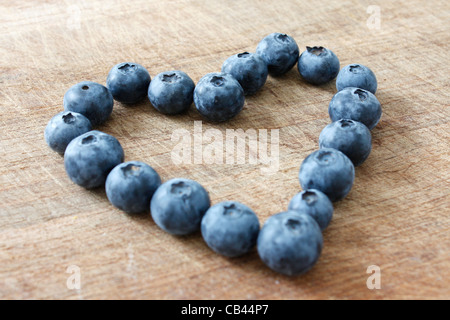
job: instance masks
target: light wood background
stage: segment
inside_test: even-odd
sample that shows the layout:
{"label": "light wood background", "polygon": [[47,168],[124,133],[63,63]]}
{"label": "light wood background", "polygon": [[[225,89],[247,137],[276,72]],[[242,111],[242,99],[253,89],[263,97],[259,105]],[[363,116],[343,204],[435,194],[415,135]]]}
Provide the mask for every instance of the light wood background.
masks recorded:
{"label": "light wood background", "polygon": [[[339,299],[450,298],[449,179],[449,94],[450,8],[448,2],[435,0],[423,1],[207,1],[185,0],[159,1],[17,1],[2,1],[0,8],[0,299],[110,299],[115,298],[188,299]],[[355,185],[348,197],[336,205],[334,219],[324,234],[324,251],[318,263],[311,272],[301,277],[291,278],[276,274],[263,265],[255,251],[241,258],[227,259],[213,253],[203,242],[200,234],[180,238],[163,233],[149,216],[129,216],[111,207],[103,190],[87,191],[71,183],[65,174],[62,157],[52,152],[44,143],[43,132],[49,119],[62,109],[62,96],[70,86],[82,80],[90,80],[105,84],[108,71],[116,62],[131,61],[143,64],[153,76],[160,72],[175,69],[185,70],[196,82],[206,73],[218,71],[227,56],[244,51],[254,51],[260,39],[271,32],[283,32],[294,36],[303,52],[305,46],[320,45],[330,48],[339,56],[342,66],[355,62],[370,66],[379,80],[377,95],[383,107],[382,121],[373,131],[373,150],[368,160],[357,169]],[[318,147],[318,134],[329,122],[327,106],[335,91],[334,83],[318,87],[305,84],[294,69],[283,77],[270,78],[262,91],[247,100],[243,112],[232,121],[216,126],[203,121],[203,130],[218,128],[224,133],[227,128],[279,129],[280,167],[275,175],[260,174],[261,165],[243,164],[237,165],[173,164],[171,133],[183,127],[193,133],[193,122],[202,119],[193,106],[186,115],[169,117],[158,114],[147,101],[132,108],[116,103],[111,119],[99,129],[116,136],[124,147],[127,160],[143,160],[154,167],[165,181],[176,176],[196,179],[208,189],[213,203],[229,199],[243,202],[256,211],[262,223],[272,214],[285,210],[291,197],[300,190],[297,175],[302,160]],[[371,264],[381,267],[381,290],[370,290],[366,287],[367,269]],[[70,265],[81,268],[81,290],[69,290],[66,285]],[[381,22],[379,30],[367,26],[369,5],[379,5]]]}

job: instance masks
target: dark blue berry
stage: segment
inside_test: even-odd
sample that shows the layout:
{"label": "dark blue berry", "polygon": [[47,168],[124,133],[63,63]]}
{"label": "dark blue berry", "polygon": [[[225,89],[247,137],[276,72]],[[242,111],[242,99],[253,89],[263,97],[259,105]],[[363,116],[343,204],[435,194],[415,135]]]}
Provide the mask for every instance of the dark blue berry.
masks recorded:
{"label": "dark blue berry", "polygon": [[299,49],[297,44],[293,38],[285,34],[277,33],[272,33],[261,40],[257,47],[256,52],[267,64],[269,73],[274,76],[279,76],[284,74],[293,68],[293,67],[297,62],[299,55]]}
{"label": "dark blue berry", "polygon": [[371,131],[378,123],[382,114],[381,104],[371,92],[363,89],[350,87],[342,90],[335,94],[330,103],[328,109],[330,117],[332,121],[337,121],[341,119],[351,119],[362,123],[368,127]]}
{"label": "dark blue berry", "polygon": [[352,87],[359,88],[370,91],[371,93],[375,94],[377,87],[377,80],[375,74],[367,67],[363,65],[359,64],[351,64],[344,67],[339,73],[336,80],[336,87],[338,91],[340,91],[348,87]]}
{"label": "dark blue berry", "polygon": [[161,180],[157,172],[152,167],[142,162],[134,161],[118,164],[109,174],[106,180],[105,187],[107,197],[112,204],[118,208],[128,213],[138,213],[148,211],[150,206],[150,201],[155,191],[161,184]]}
{"label": "dark blue berry", "polygon": [[105,122],[109,117],[112,112],[114,103],[112,95],[106,87],[97,83],[88,81],[84,81],[73,86],[65,93],[63,101],[65,111],[71,111],[79,113],[88,118],[93,126],[99,125]]}
{"label": "dark blue berry", "polygon": [[44,136],[47,143],[51,149],[63,155],[67,146],[73,139],[80,135],[92,130],[92,126],[90,122],[86,117],[79,113],[67,111],[63,111],[54,116],[47,125],[45,129]]}
{"label": "dark blue berry", "polygon": [[198,182],[188,179],[177,178],[168,181],[162,184],[155,192],[151,201],[151,214],[156,224],[161,228],[167,232],[176,235],[184,235],[192,233],[199,230],[202,218],[210,206],[210,199],[207,192]]}
{"label": "dark blue berry", "polygon": [[94,188],[103,185],[109,173],[113,168],[124,160],[124,153],[120,144],[116,138],[108,134],[94,130],[79,136],[71,141],[67,147],[64,156],[64,162],[66,171],[70,179],[75,183],[85,188]]}
{"label": "dark blue berry", "polygon": [[308,189],[297,194],[292,198],[288,206],[288,210],[293,211],[298,211],[310,215],[318,224],[322,231],[325,230],[331,221],[333,214],[334,209],[332,204],[328,197],[325,194],[318,190],[312,189]]}
{"label": "dark blue berry", "polygon": [[244,52],[232,56],[225,61],[222,66],[222,72],[231,74],[241,85],[246,95],[250,95],[254,94],[263,87],[267,79],[268,73],[268,69],[267,65],[263,59],[257,55],[252,53]]}
{"label": "dark blue berry", "polygon": [[125,104],[134,104],[141,101],[147,96],[147,92],[151,79],[149,72],[140,64],[129,62],[125,62],[116,65],[111,69],[108,75],[106,84],[112,95],[115,100]]}
{"label": "dark blue berry", "polygon": [[259,231],[259,221],[255,213],[248,207],[238,202],[232,201],[226,201],[217,204],[208,209],[202,220],[201,227],[202,236],[209,247],[216,252],[225,256],[232,257],[236,257],[245,254],[255,246]]}
{"label": "dark blue berry", "polygon": [[242,110],[245,101],[244,92],[240,84],[232,75],[224,73],[211,73],[204,76],[198,83],[194,91],[194,102],[199,113],[210,121],[215,122],[221,122],[226,121],[234,117]]}
{"label": "dark blue berry", "polygon": [[306,158],[301,165],[299,173],[299,180],[301,185],[304,190],[311,189],[316,189],[326,194],[332,202],[337,201],[345,197],[351,190],[355,178],[354,166],[348,157],[338,150],[329,148],[322,148],[322,149],[315,151]]}
{"label": "dark blue berry", "polygon": [[319,144],[320,148],[333,148],[342,152],[353,162],[354,166],[360,166],[367,158],[371,151],[371,134],[369,129],[363,124],[353,120],[345,119],[341,119],[326,126],[322,131],[319,137]]}
{"label": "dark blue berry", "polygon": [[335,54],[329,49],[322,47],[306,47],[307,50],[302,53],[299,58],[297,68],[302,77],[309,83],[317,85],[325,84],[335,78],[339,72],[340,64],[339,60]]}
{"label": "dark blue berry", "polygon": [[193,101],[193,95],[195,84],[191,78],[185,73],[181,71],[169,71],[158,74],[151,83],[148,89],[148,97],[152,105],[160,112],[166,114],[177,114],[186,111],[191,105]]}
{"label": "dark blue berry", "polygon": [[313,218],[307,214],[295,211],[287,211],[272,216],[266,221],[259,234],[257,242],[257,247],[259,255],[263,262],[270,268],[276,272],[291,276],[299,275],[311,269],[318,260],[322,251],[323,243],[323,238],[319,226]]}

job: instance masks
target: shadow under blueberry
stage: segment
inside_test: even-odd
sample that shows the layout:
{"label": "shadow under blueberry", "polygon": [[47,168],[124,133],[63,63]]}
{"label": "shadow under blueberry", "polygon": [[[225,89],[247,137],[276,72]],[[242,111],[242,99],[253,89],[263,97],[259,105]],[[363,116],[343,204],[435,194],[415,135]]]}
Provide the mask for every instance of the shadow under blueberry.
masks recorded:
{"label": "shadow under blueberry", "polygon": [[80,187],[80,189],[87,193],[92,195],[96,198],[106,203],[110,204],[107,198],[106,193],[104,186],[104,185],[94,188],[88,189],[85,189]]}

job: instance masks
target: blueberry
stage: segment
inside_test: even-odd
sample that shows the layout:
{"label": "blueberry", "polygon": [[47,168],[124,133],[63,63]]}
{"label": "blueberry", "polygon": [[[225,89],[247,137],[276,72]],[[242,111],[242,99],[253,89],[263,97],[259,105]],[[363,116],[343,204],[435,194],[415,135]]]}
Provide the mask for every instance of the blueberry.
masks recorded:
{"label": "blueberry", "polygon": [[176,178],[163,183],[155,192],[151,201],[151,214],[156,224],[161,228],[167,232],[176,235],[184,235],[192,233],[199,230],[202,218],[210,206],[210,199],[207,192],[198,182],[188,179]]}
{"label": "blueberry", "polygon": [[328,197],[325,194],[318,190],[312,189],[308,189],[297,194],[292,198],[288,206],[288,210],[293,211],[298,211],[309,215],[314,218],[317,223],[322,231],[325,230],[331,221],[333,214],[334,209],[332,204]]}
{"label": "blueberry", "polygon": [[256,52],[267,64],[269,73],[274,76],[279,76],[284,74],[293,68],[299,57],[299,49],[297,44],[293,38],[285,34],[277,33],[272,33],[261,40],[257,47]]}
{"label": "blueberry", "polygon": [[341,119],[351,119],[362,123],[368,127],[371,130],[377,125],[381,117],[382,111],[380,102],[377,99],[372,93],[366,90],[358,88],[346,88],[334,95],[329,105],[328,111],[332,121],[337,121]]}
{"label": "blueberry", "polygon": [[371,151],[371,134],[368,128],[363,124],[353,120],[345,119],[341,119],[326,126],[322,131],[319,137],[319,144],[320,148],[333,148],[342,152],[353,162],[354,166],[360,166],[367,158]]}
{"label": "blueberry", "polygon": [[113,168],[124,160],[124,153],[120,144],[116,138],[108,134],[94,130],[79,136],[71,141],[67,147],[64,157],[64,162],[66,171],[70,179],[75,183],[87,189],[98,187],[104,184],[108,174]]}
{"label": "blueberry", "polygon": [[112,112],[114,103],[112,95],[106,87],[97,83],[88,81],[84,81],[73,86],[65,93],[63,101],[64,110],[77,112],[82,114],[90,120],[92,125],[95,126],[102,124],[107,120]]}
{"label": "blueberry", "polygon": [[232,56],[225,61],[222,66],[222,72],[231,74],[241,85],[246,95],[250,95],[254,94],[263,87],[267,79],[268,73],[268,69],[267,65],[263,59],[257,55],[252,53],[244,52]]}
{"label": "blueberry", "polygon": [[181,71],[169,71],[158,74],[151,83],[148,89],[148,97],[152,105],[160,112],[166,114],[178,114],[188,109],[193,101],[193,95],[195,84],[191,78],[185,73]]}
{"label": "blueberry", "polygon": [[151,167],[143,162],[135,161],[118,164],[109,174],[105,182],[106,195],[111,203],[118,208],[128,213],[138,213],[148,211],[150,206],[150,201],[155,191],[161,184],[161,180],[157,172]]}
{"label": "blueberry", "polygon": [[335,78],[339,72],[340,64],[339,60],[335,54],[330,50],[321,46],[317,47],[306,47],[307,50],[300,55],[297,67],[299,72],[304,79],[311,84],[318,85],[324,84]]}
{"label": "blueberry", "polygon": [[374,94],[377,89],[377,80],[375,74],[367,67],[363,65],[359,64],[351,64],[344,67],[339,73],[336,80],[336,87],[338,91],[340,91],[348,87],[354,87],[364,89]]}
{"label": "blueberry", "polygon": [[125,62],[116,65],[111,69],[108,75],[106,84],[112,95],[115,100],[125,104],[133,104],[141,101],[147,96],[147,92],[151,79],[148,71],[140,64],[129,62]]}
{"label": "blueberry", "polygon": [[322,148],[322,149],[315,151],[306,158],[301,165],[299,173],[299,180],[301,185],[304,190],[311,189],[316,189],[326,194],[332,202],[337,201],[345,197],[351,190],[354,180],[355,175],[354,166],[348,157],[338,150],[329,148]]}
{"label": "blueberry", "polygon": [[224,73],[211,73],[204,76],[198,83],[194,91],[194,102],[199,113],[209,120],[215,122],[221,122],[229,120],[238,114],[243,108],[245,99],[244,96],[244,92],[240,84],[232,75]]}
{"label": "blueberry", "polygon": [[321,231],[315,220],[309,215],[295,211],[287,211],[271,216],[264,225],[259,234],[257,242],[257,247],[259,255],[262,260],[268,267],[277,272],[291,276],[302,274],[312,268],[319,258],[323,247],[323,239]]}
{"label": "blueberry", "polygon": [[92,126],[90,121],[86,117],[79,113],[67,111],[63,111],[54,116],[47,125],[44,132],[44,136],[47,143],[51,149],[63,155],[67,146],[73,139],[80,135],[92,130]]}
{"label": "blueberry", "polygon": [[218,253],[228,257],[236,257],[245,254],[255,246],[260,227],[258,218],[254,212],[248,207],[238,202],[232,201],[226,201],[217,204],[208,209],[203,218],[201,224],[201,230],[204,240],[211,249]]}

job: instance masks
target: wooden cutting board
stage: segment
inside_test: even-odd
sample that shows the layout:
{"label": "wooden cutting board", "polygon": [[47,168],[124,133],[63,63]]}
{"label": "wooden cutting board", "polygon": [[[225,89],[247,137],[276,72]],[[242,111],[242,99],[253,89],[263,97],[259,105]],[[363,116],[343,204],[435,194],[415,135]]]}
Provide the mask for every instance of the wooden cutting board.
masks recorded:
{"label": "wooden cutting board", "polygon": [[[0,7],[0,132],[0,299],[101,299],[120,298],[183,299],[337,299],[450,298],[450,250],[449,80],[450,6],[446,1],[375,1],[343,1],[197,1],[185,0],[163,1],[30,1],[3,1]],[[342,67],[353,62],[370,66],[378,78],[377,96],[383,107],[382,120],[373,131],[373,150],[368,160],[356,170],[355,185],[347,198],[335,205],[334,219],[324,234],[324,249],[318,264],[304,276],[292,278],[274,273],[259,260],[256,250],[241,258],[228,259],[211,252],[199,234],[185,237],[175,237],[162,232],[148,215],[129,216],[109,205],[103,189],[87,191],[70,182],[64,171],[63,158],[51,151],[44,142],[43,131],[49,119],[62,109],[62,99],[66,90],[78,81],[89,80],[104,84],[109,70],[116,62],[131,61],[143,64],[153,76],[163,71],[178,69],[185,71],[197,82],[204,74],[220,70],[222,62],[230,55],[245,51],[254,51],[260,39],[271,32],[283,32],[294,36],[303,52],[306,46],[320,45],[330,48],[339,56]],[[111,119],[99,129],[117,137],[125,150],[126,160],[142,160],[153,166],[165,181],[176,176],[195,179],[207,188],[213,203],[235,199],[250,206],[264,223],[268,217],[286,209],[290,198],[300,190],[297,175],[302,160],[318,147],[319,132],[330,122],[327,111],[328,104],[336,91],[334,82],[318,87],[305,84],[295,68],[283,77],[269,79],[261,92],[247,99],[243,112],[232,121],[217,125],[204,122],[193,106],[186,115],[168,117],[157,112],[147,101],[129,108],[116,102]],[[171,136],[176,130],[184,129],[193,140],[195,121],[202,121],[201,133],[217,128],[225,139],[227,129],[267,130],[269,136],[279,134],[278,166],[273,174],[264,174],[262,162],[240,164],[174,163],[171,154],[177,143]],[[381,289],[368,290],[368,266],[380,267]],[[70,285],[77,270],[81,276],[81,287],[77,289]]]}

